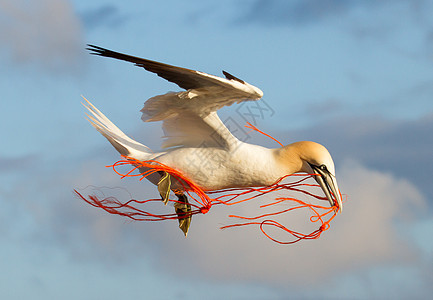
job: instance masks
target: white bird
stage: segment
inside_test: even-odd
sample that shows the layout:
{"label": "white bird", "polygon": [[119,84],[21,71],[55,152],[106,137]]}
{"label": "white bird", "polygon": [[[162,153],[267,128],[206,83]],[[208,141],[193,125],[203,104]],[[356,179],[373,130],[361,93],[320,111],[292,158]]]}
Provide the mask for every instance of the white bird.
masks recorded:
{"label": "white bird", "polygon": [[[224,71],[225,78],[210,75],[202,72],[174,66],[123,54],[92,45],[87,45],[92,54],[128,61],[178,85],[186,91],[171,92],[153,97],[146,101],[142,110],[142,120],[146,122],[163,121],[162,126],[165,136],[162,152],[153,152],[146,146],[128,137],[94,106],[86,100],[91,123],[114,147],[121,154],[141,161],[155,160],[177,170],[205,191],[209,191],[237,187],[241,188],[246,187],[270,186],[284,176],[299,172],[320,175],[314,176],[332,206],[337,205],[341,213],[342,201],[335,175],[334,163],[327,149],[318,143],[307,141],[296,142],[280,148],[270,149],[257,145],[242,142],[233,135],[217,115],[217,109],[247,100],[258,100],[264,95],[261,90]],[[178,193],[183,187],[174,181],[170,188],[176,192],[179,199],[187,203],[186,196]],[[157,174],[147,179],[157,185],[162,185],[163,174]]]}

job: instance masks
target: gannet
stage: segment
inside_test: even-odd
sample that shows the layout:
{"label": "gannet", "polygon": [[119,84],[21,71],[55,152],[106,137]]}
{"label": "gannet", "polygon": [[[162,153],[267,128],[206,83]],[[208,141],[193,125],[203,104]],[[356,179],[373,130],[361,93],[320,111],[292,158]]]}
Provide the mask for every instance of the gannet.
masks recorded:
{"label": "gannet", "polygon": [[[316,174],[314,178],[320,186],[331,206],[336,205],[341,213],[342,207],[342,198],[336,181],[334,162],[326,147],[311,141],[295,142],[279,148],[271,149],[241,141],[233,135],[217,115],[217,109],[245,101],[254,101],[262,98],[263,92],[258,88],[224,71],[224,78],[189,69],[174,66],[112,51],[98,46],[88,45],[91,54],[127,61],[145,69],[177,85],[185,91],[171,92],[148,99],[141,110],[143,122],[162,121],[162,127],[165,134],[162,151],[153,152],[149,148],[127,136],[100,111],[88,101],[84,104],[90,113],[88,116],[91,123],[114,147],[122,155],[144,161],[152,160],[157,161],[179,171],[205,191],[211,191],[237,187],[242,188],[271,185],[286,175],[301,172]],[[176,213],[188,212],[188,201],[182,192],[182,185],[175,181],[171,182],[166,174],[156,174],[148,179],[157,186],[163,200],[166,204],[170,190],[175,192],[183,206],[175,205]],[[190,223],[179,225],[186,235]]]}

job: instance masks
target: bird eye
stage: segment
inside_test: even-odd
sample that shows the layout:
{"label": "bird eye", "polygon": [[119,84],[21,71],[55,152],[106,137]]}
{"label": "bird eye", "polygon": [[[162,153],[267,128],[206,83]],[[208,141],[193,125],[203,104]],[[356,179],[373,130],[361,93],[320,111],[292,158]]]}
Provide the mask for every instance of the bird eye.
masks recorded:
{"label": "bird eye", "polygon": [[319,168],[324,171],[328,170],[327,169],[326,165],[322,164],[322,166],[321,164]]}

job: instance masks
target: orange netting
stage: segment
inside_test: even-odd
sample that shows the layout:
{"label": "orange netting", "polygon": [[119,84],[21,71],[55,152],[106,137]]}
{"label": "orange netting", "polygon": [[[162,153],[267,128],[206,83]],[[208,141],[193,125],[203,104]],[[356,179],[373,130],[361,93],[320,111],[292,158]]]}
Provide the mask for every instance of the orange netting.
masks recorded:
{"label": "orange netting", "polygon": [[[270,186],[245,188],[232,188],[215,191],[204,191],[179,171],[154,160],[142,161],[129,157],[123,156],[125,158],[109,166],[122,178],[129,177],[137,177],[141,180],[157,172],[167,172],[182,185],[182,189],[189,197],[191,210],[187,215],[205,214],[215,205],[236,205],[259,198],[264,201],[271,202],[260,205],[260,209],[277,207],[276,211],[250,217],[235,215],[229,215],[230,218],[236,219],[240,222],[220,227],[222,229],[255,225],[259,227],[264,235],[275,242],[282,244],[291,244],[304,239],[318,239],[322,232],[327,230],[338,211],[338,206],[327,207],[313,204],[292,197],[272,196],[290,192],[298,192],[315,198],[319,200],[328,200],[312,192],[311,188],[316,188],[320,185],[305,182],[313,176],[321,176],[317,174],[294,174],[285,176]],[[140,200],[130,199],[124,203],[113,197],[109,197],[101,199],[95,195],[90,195],[86,198],[75,190],[77,195],[92,206],[101,208],[109,213],[124,216],[136,221],[158,221],[185,218],[186,215],[180,216],[175,213],[171,214],[162,214],[148,211],[146,205],[152,202],[161,202],[160,198],[156,199]],[[308,209],[311,214],[309,220],[320,224],[317,229],[309,233],[302,233],[288,228],[273,218],[298,209]],[[287,241],[282,241],[272,236],[265,228],[275,228],[291,235],[294,239]],[[257,131],[268,136],[249,123],[249,128]],[[131,169],[124,173],[119,169],[126,166]],[[296,180],[288,183],[282,183],[289,177]],[[177,200],[168,199],[173,203],[181,203]],[[146,171],[140,173],[139,169]],[[281,209],[282,205],[286,206]]]}

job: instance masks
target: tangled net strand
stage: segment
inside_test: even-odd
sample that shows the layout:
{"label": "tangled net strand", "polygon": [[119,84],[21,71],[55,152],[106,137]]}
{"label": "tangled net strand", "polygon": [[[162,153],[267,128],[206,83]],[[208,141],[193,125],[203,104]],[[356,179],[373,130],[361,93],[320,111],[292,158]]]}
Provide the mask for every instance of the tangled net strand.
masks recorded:
{"label": "tangled net strand", "polygon": [[[142,161],[125,156],[123,160],[118,161],[110,166],[121,178],[130,177],[137,177],[141,180],[156,172],[165,171],[182,184],[183,190],[189,195],[191,208],[190,215],[205,214],[210,210],[212,206],[219,205],[231,206],[247,202],[263,196],[278,192],[287,191],[299,192],[320,200],[326,200],[326,198],[305,190],[306,187],[319,187],[315,184],[304,183],[306,180],[317,174],[294,174],[283,177],[272,185],[263,187],[239,188],[232,188],[214,191],[204,191],[186,177],[182,173],[159,162],[151,160],[147,161]],[[265,236],[275,242],[282,244],[291,244],[304,239],[316,239],[320,237],[321,233],[330,228],[329,224],[335,216],[338,210],[338,206],[326,207],[319,205],[314,205],[292,197],[276,197],[272,202],[260,205],[259,208],[267,208],[289,202],[296,205],[285,209],[250,217],[235,215],[228,216],[245,222],[222,226],[221,229],[257,225]],[[75,190],[78,196],[92,206],[100,208],[111,214],[121,215],[136,221],[158,221],[179,219],[178,214],[165,214],[153,213],[145,209],[147,204],[154,202],[161,202],[161,199],[136,200],[132,199],[122,202],[113,197],[100,198],[95,195],[84,196]],[[310,222],[320,222],[320,228],[308,234],[301,233],[290,229],[275,220],[267,218],[287,213],[291,211],[305,208],[312,212]],[[271,236],[264,228],[275,227],[293,236],[295,240],[287,241],[281,241]],[[297,181],[287,183],[281,182],[289,177],[301,177]],[[128,172],[122,172],[118,169],[124,166],[133,166]],[[139,169],[147,169],[144,173],[133,173]],[[175,203],[180,201],[171,199],[170,202]]]}

